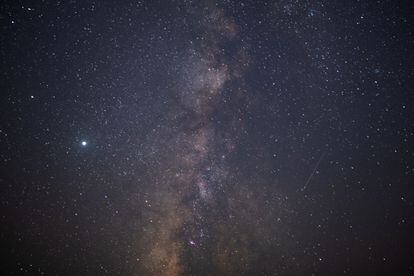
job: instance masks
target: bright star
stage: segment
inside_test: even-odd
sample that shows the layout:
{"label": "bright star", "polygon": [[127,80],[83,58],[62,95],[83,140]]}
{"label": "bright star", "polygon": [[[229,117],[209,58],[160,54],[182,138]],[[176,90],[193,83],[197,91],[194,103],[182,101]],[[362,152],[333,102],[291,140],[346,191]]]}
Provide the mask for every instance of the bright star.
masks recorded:
{"label": "bright star", "polygon": [[87,141],[82,141],[81,144],[83,146],[87,146]]}

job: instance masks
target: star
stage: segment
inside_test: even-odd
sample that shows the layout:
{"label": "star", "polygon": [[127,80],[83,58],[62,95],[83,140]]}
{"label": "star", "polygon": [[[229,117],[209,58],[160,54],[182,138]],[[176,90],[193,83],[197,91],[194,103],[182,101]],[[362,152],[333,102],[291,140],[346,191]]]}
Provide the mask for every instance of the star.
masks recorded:
{"label": "star", "polygon": [[88,144],[88,142],[84,140],[82,141],[81,142],[81,146],[86,147]]}

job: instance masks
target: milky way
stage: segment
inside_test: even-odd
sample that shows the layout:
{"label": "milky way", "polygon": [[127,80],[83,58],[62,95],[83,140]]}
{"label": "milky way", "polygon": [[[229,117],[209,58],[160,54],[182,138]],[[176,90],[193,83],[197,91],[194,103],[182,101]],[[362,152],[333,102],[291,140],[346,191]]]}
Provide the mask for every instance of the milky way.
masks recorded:
{"label": "milky way", "polygon": [[[219,239],[221,232],[232,219],[231,192],[227,191],[232,184],[232,174],[238,173],[228,163],[237,144],[237,135],[243,128],[243,119],[240,114],[246,106],[237,102],[246,101],[248,91],[243,86],[243,72],[248,66],[245,48],[237,35],[237,27],[233,21],[225,16],[222,10],[211,4],[202,10],[192,11],[191,15],[197,36],[197,41],[191,41],[188,46],[187,55],[180,66],[180,74],[182,78],[176,88],[178,105],[174,110],[167,112],[165,126],[149,138],[161,153],[155,155],[157,160],[161,160],[155,193],[160,194],[155,201],[166,210],[156,214],[153,229],[144,235],[143,239],[152,241],[144,260],[145,265],[151,273],[172,275],[205,271],[210,267],[216,267],[223,273],[235,273],[237,269],[232,263],[241,257],[248,258],[246,248],[240,244],[240,252],[235,251],[235,245],[228,241]],[[225,43],[235,44],[238,48],[235,56],[225,55]],[[218,127],[214,120],[223,109],[228,113]],[[239,103],[237,105],[227,103],[226,101]],[[197,22],[199,15],[204,19]],[[221,221],[217,228],[217,221]]]}

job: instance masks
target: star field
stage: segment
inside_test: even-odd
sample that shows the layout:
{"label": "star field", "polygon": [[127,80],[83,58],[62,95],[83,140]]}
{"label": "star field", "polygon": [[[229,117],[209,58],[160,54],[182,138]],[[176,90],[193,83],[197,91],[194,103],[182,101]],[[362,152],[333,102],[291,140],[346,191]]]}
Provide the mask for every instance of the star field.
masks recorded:
{"label": "star field", "polygon": [[0,52],[1,62],[0,186],[2,275],[412,275],[414,268],[414,159],[413,66],[414,62],[413,5],[410,1],[312,1],[302,0],[252,1],[209,1],[39,1],[35,2],[5,1],[0,4]]}

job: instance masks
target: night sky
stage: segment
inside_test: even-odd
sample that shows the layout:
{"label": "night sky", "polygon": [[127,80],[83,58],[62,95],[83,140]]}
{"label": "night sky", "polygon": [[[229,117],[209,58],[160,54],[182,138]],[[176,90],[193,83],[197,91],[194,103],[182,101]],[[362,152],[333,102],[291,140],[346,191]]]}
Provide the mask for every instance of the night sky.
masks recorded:
{"label": "night sky", "polygon": [[414,275],[414,2],[406,0],[346,0],[209,1],[183,0],[121,1],[47,1],[2,1],[0,5],[0,229],[1,275],[375,275]]}

